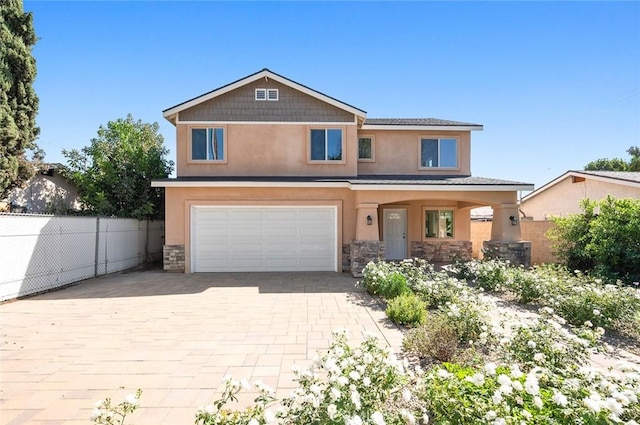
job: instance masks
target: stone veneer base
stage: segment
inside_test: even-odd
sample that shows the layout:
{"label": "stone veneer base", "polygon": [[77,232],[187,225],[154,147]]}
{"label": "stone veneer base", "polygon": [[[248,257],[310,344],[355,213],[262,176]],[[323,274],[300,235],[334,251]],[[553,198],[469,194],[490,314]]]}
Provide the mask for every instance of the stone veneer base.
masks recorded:
{"label": "stone veneer base", "polygon": [[350,268],[352,276],[357,277],[362,277],[362,271],[367,264],[372,261],[376,262],[385,258],[385,250],[386,244],[382,241],[352,241],[350,245]]}
{"label": "stone veneer base", "polygon": [[444,240],[438,241],[411,241],[411,257],[416,258],[423,259],[431,263],[448,263],[458,259],[468,261],[472,259],[472,242],[463,240],[459,241]]}
{"label": "stone veneer base", "polygon": [[184,245],[163,245],[163,270],[170,272],[178,272],[185,273],[185,249]]}
{"label": "stone veneer base", "polygon": [[531,267],[531,242],[527,241],[492,241],[483,241],[484,257],[489,259],[493,258],[498,259],[507,260],[514,265],[522,265],[526,267]]}

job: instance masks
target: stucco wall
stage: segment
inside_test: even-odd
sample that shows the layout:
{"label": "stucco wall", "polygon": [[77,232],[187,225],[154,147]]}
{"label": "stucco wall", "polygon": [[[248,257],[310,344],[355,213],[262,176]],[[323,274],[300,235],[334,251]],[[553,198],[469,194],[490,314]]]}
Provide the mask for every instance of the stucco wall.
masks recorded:
{"label": "stucco wall", "polygon": [[582,199],[599,200],[604,199],[608,195],[618,198],[631,198],[640,199],[640,188],[638,187],[624,185],[587,178],[583,181],[573,183],[572,176],[568,177],[529,199],[525,199],[521,205],[521,209],[528,217],[532,217],[535,220],[544,220],[551,216],[564,216],[570,214],[574,214],[582,212],[579,206]]}
{"label": "stucco wall", "polygon": [[[373,174],[410,174],[417,175],[421,174],[438,175],[470,175],[470,132],[452,131],[388,131],[378,130],[374,131],[362,130],[358,132],[360,137],[373,137],[375,162],[359,162],[358,167],[358,173],[362,175]],[[458,138],[458,167],[454,169],[420,169],[420,138],[436,138],[438,137],[453,137]]]}
{"label": "stucco wall", "polygon": [[[531,250],[532,264],[554,263],[559,262],[552,252],[552,242],[545,235],[547,230],[553,227],[553,223],[549,221],[521,221],[520,225],[522,233],[522,239],[531,242]],[[480,222],[474,221],[470,223],[470,239],[472,243],[473,258],[482,258],[482,253],[483,241],[491,240],[491,230],[492,222]]]}
{"label": "stucco wall", "polygon": [[324,128],[323,125],[291,124],[228,124],[224,126],[225,130],[226,157],[224,162],[220,163],[209,161],[191,161],[190,144],[190,130],[194,125],[180,123],[177,127],[177,173],[178,177],[194,176],[357,176],[357,132],[355,124],[326,126],[326,128],[341,128],[343,132],[343,144],[342,161],[309,162],[309,140],[311,128]]}
{"label": "stucco wall", "polygon": [[56,173],[52,176],[37,174],[30,180],[24,188],[16,188],[11,191],[6,202],[17,204],[18,206],[25,207],[27,212],[40,213],[44,212],[50,203],[55,202],[77,211],[80,207],[77,189],[73,185]]}

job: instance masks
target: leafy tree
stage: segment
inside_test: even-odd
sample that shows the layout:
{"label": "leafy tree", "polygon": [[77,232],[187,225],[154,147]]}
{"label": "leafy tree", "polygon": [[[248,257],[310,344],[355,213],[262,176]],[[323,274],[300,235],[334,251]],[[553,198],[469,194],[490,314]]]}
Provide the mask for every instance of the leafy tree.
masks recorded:
{"label": "leafy tree", "polygon": [[168,151],[163,144],[163,137],[158,133],[159,127],[158,123],[149,124],[134,120],[130,114],[126,118],[108,122],[106,126],[99,126],[98,137],[91,140],[91,145],[78,150],[62,151],[68,162],[66,174],[78,187],[81,200],[85,212],[92,214],[143,219],[157,219],[164,217],[164,193],[162,188],[151,188],[151,179],[166,178],[173,168],[173,162],[166,159]]}
{"label": "leafy tree", "polygon": [[[551,239],[556,240],[555,253],[569,268],[590,271],[609,280],[621,279],[627,282],[640,282],[640,199],[616,199],[609,196],[598,202],[585,199],[581,205],[583,213],[562,217],[552,218],[556,226],[547,233]],[[596,209],[600,209],[596,215]]]}
{"label": "leafy tree", "polygon": [[31,51],[37,40],[33,26],[33,18],[31,13],[24,13],[22,0],[1,0],[0,5],[0,199],[4,198],[12,188],[22,185],[34,175],[34,168],[25,155],[26,151],[37,149],[35,141],[39,133],[35,120],[39,103],[38,98],[33,88],[33,84],[36,74],[36,63]]}
{"label": "leafy tree", "polygon": [[640,148],[636,146],[632,146],[626,151],[632,158],[628,162],[619,158],[610,159],[606,158],[601,158],[587,164],[584,169],[592,171],[640,171]]}

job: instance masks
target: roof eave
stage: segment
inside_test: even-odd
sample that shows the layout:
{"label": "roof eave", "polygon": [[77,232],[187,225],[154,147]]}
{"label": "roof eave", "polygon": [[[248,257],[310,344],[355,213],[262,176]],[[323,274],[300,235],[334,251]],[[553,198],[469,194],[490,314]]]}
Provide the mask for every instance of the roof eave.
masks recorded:
{"label": "roof eave", "polygon": [[363,124],[360,130],[403,130],[436,131],[483,131],[483,125],[392,125],[370,124]]}

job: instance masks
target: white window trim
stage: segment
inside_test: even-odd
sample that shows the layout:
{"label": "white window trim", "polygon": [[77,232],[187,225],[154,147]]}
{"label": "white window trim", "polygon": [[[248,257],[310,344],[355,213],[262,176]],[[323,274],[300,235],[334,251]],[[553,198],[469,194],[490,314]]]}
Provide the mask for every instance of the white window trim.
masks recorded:
{"label": "white window trim", "polygon": [[264,88],[256,88],[255,91],[255,100],[258,101],[266,101],[267,99],[267,90]]}
{"label": "white window trim", "polygon": [[[279,99],[279,90],[277,89],[273,89],[267,89],[267,101],[278,101]],[[275,98],[271,98],[271,94],[274,93],[275,93]]]}
{"label": "white window trim", "polygon": [[[424,135],[418,137],[418,170],[460,170],[460,137],[456,136],[438,136]],[[440,163],[440,139],[456,139],[456,167],[444,167],[440,166],[436,167],[428,167],[422,166],[422,147],[421,149],[423,139],[438,140],[438,163]]]}
{"label": "white window trim", "polygon": [[[375,136],[373,135],[358,135],[358,162],[375,162]],[[359,153],[359,147],[360,139],[362,138],[367,138],[371,140],[371,158],[360,158]]]}
{"label": "white window trim", "polygon": [[[443,206],[422,206],[422,241],[445,240],[455,240],[456,236],[456,212],[458,208],[454,206],[445,205]],[[452,230],[453,234],[452,236],[438,237],[426,237],[426,211],[438,211],[438,215],[442,211],[452,211]]]}
{"label": "white window trim", "polygon": [[[209,126],[203,126],[198,125],[194,126],[189,126],[187,132],[188,130],[188,152],[187,163],[192,164],[226,164],[228,160],[227,161],[227,157],[228,136],[227,127],[223,125]],[[223,150],[222,148],[223,159],[213,160],[215,159],[193,159],[192,152],[192,129],[212,129],[222,128],[223,132]]]}
{"label": "white window trim", "polygon": [[[308,163],[313,164],[342,164],[346,163],[346,152],[345,148],[346,144],[345,137],[346,133],[345,128],[341,127],[330,127],[312,126],[307,127],[307,157]],[[329,130],[340,130],[342,135],[341,139],[342,145],[342,158],[339,160],[332,160],[328,159],[320,160],[315,160],[311,159],[311,130],[325,130],[325,158],[327,154],[327,145],[328,141],[327,132]]]}

